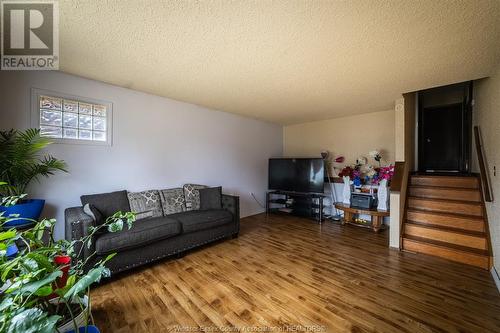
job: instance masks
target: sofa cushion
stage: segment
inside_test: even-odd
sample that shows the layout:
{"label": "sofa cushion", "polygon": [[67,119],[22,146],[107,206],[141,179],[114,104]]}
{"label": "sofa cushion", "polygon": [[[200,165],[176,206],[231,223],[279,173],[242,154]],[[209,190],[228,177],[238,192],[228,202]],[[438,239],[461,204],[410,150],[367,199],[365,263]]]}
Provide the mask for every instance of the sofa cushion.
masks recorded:
{"label": "sofa cushion", "polygon": [[199,210],[197,211],[192,211],[170,215],[169,216],[170,218],[178,220],[182,225],[182,231],[186,233],[209,229],[212,228],[230,223],[233,221],[233,214],[226,210],[209,210],[203,211]]}
{"label": "sofa cushion", "polygon": [[100,255],[139,247],[146,244],[178,235],[181,231],[181,226],[179,221],[166,217],[156,217],[136,223],[129,230],[125,225],[123,231],[112,233],[107,233],[97,238],[95,245],[96,245],[96,252]]}
{"label": "sofa cushion", "polygon": [[86,195],[81,196],[81,202],[83,206],[89,204],[96,208],[102,215],[103,218],[101,222],[103,223],[107,217],[112,215],[118,211],[126,212],[130,212],[130,208],[129,201],[127,195],[127,191],[123,190],[124,191],[119,191],[107,193],[98,194]]}
{"label": "sofa cushion", "polygon": [[136,219],[139,220],[151,217],[159,217],[163,216],[163,214],[159,192],[156,190],[147,190],[149,191],[135,192],[128,192],[128,198],[130,205],[131,211],[137,213]]}
{"label": "sofa cushion", "polygon": [[205,188],[199,190],[200,196],[200,210],[205,210],[222,209],[222,187],[215,187],[211,188]]}
{"label": "sofa cushion", "polygon": [[188,211],[193,210],[198,210],[200,207],[200,200],[199,189],[206,188],[208,187],[204,185],[192,184],[185,184],[183,187],[186,205],[186,208]]}
{"label": "sofa cushion", "polygon": [[168,189],[160,190],[160,195],[163,212],[165,216],[186,211],[185,199],[184,194],[183,188],[174,188]]}

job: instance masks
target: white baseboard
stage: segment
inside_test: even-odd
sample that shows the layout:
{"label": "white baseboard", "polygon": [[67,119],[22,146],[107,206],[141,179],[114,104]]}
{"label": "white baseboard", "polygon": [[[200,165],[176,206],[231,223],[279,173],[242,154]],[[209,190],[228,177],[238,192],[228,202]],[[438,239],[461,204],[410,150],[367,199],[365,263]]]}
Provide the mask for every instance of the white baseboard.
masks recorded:
{"label": "white baseboard", "polygon": [[500,274],[499,276],[498,272],[494,266],[493,266],[491,270],[491,273],[498,290],[500,293]]}

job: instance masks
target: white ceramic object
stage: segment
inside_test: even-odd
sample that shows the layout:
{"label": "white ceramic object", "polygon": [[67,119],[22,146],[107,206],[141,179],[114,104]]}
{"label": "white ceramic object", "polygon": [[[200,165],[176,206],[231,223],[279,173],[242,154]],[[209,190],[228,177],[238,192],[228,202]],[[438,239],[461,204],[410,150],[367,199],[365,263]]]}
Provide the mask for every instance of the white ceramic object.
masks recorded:
{"label": "white ceramic object", "polygon": [[388,180],[384,179],[380,181],[378,189],[378,203],[377,210],[383,211],[387,211],[388,209],[388,194],[387,181]]}
{"label": "white ceramic object", "polygon": [[344,187],[343,190],[343,204],[350,205],[351,190],[350,177],[348,176],[343,176]]}

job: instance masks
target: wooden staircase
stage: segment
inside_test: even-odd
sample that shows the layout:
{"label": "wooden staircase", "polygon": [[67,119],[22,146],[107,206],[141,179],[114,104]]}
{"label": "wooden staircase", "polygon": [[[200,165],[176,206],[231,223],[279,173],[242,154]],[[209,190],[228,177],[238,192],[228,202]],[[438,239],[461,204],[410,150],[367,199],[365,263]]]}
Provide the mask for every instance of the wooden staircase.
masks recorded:
{"label": "wooden staircase", "polygon": [[403,228],[402,245],[403,250],[418,253],[423,253],[487,269],[490,269],[492,263],[487,224],[479,179],[474,176],[453,176],[411,175],[409,183],[407,205]]}

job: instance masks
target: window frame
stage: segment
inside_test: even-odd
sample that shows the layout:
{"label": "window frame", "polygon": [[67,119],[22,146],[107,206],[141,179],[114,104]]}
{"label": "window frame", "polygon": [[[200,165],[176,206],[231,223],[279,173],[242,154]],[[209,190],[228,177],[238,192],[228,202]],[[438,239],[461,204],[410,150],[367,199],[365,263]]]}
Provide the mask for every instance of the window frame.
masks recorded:
{"label": "window frame", "polygon": [[84,103],[105,105],[107,109],[106,118],[106,141],[87,140],[81,139],[55,138],[47,137],[56,144],[71,144],[82,145],[105,146],[112,146],[113,114],[113,103],[97,99],[62,93],[38,88],[31,88],[31,127],[34,128],[40,129],[40,118],[41,110],[39,101],[41,96],[45,96],[64,99],[73,100]]}

